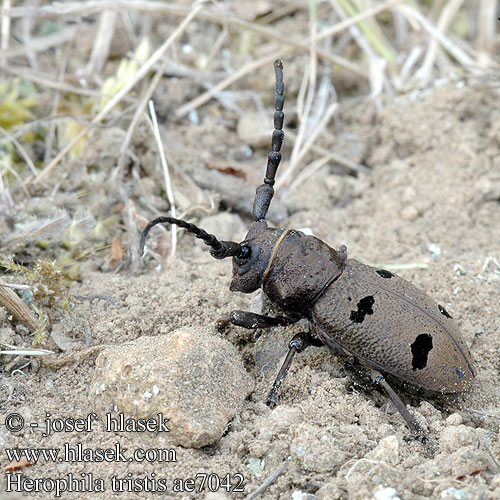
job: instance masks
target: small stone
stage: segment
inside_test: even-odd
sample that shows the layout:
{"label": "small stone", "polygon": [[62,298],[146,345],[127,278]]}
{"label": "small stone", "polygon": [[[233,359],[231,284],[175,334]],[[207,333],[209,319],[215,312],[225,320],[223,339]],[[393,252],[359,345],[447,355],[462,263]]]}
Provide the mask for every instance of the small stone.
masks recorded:
{"label": "small stone", "polygon": [[444,427],[440,437],[440,449],[441,453],[454,453],[458,448],[477,444],[478,439],[474,429],[461,424],[459,425],[451,425]]}
{"label": "small stone", "polygon": [[375,492],[374,497],[375,500],[400,500],[399,496],[397,494],[397,490],[391,487],[383,487],[379,485],[379,489]]}
{"label": "small stone", "polygon": [[383,461],[392,465],[397,465],[399,461],[399,445],[397,439],[395,435],[391,435],[382,439],[378,445],[373,450],[366,454],[366,457],[375,460],[379,460]]}
{"label": "small stone", "polygon": [[250,458],[247,465],[247,469],[248,469],[258,478],[262,476],[264,472],[265,462],[266,461],[256,458]]}
{"label": "small stone", "polygon": [[419,214],[418,210],[415,206],[411,205],[409,205],[404,208],[401,212],[401,217],[406,220],[410,221],[414,221],[418,218]]}
{"label": "small stone", "polygon": [[247,145],[258,148],[261,147],[268,147],[272,131],[272,122],[270,119],[266,126],[263,122],[262,114],[255,112],[251,112],[242,114],[238,122],[237,129],[237,133],[240,140]]}
{"label": "small stone", "polygon": [[102,352],[97,359],[90,394],[97,407],[107,411],[114,407],[117,411],[135,418],[153,418],[159,413],[168,420],[169,437],[178,445],[199,448],[216,442],[222,435],[228,423],[240,410],[244,400],[253,390],[254,382],[244,368],[237,350],[227,340],[190,328],[184,328],[163,336],[141,337],[132,342],[109,348]]}
{"label": "small stone", "polygon": [[493,488],[500,488],[500,473],[495,475],[494,475],[490,483],[490,486]]}
{"label": "small stone", "polygon": [[[202,218],[199,226],[212,235],[213,233],[221,241],[242,241],[247,231],[247,230],[242,220],[239,215],[227,212],[223,212]],[[207,248],[203,241],[199,239],[195,239],[195,244],[204,248]]]}
{"label": "small stone", "polygon": [[219,492],[209,492],[205,495],[204,499],[207,500],[230,500],[231,497],[223,493],[218,491]]}
{"label": "small stone", "polygon": [[478,202],[482,203],[490,201],[498,201],[500,198],[500,186],[497,178],[492,178],[484,176],[477,180],[474,186],[475,197]]}
{"label": "small stone", "polygon": [[63,351],[69,351],[81,347],[81,343],[75,339],[71,338],[64,332],[61,324],[59,323],[53,325],[51,332],[51,338],[59,348]]}
{"label": "small stone", "polygon": [[199,125],[200,121],[200,119],[198,114],[196,110],[191,110],[188,114],[188,118],[191,123],[197,125]]}
{"label": "small stone", "polygon": [[450,488],[442,491],[440,495],[442,499],[449,500],[465,500],[470,497],[469,496],[465,489],[462,489]]}
{"label": "small stone", "polygon": [[294,500],[315,500],[316,496],[312,494],[299,490],[295,490],[292,494],[291,499]]}
{"label": "small stone", "polygon": [[459,275],[465,275],[466,273],[466,269],[458,263],[455,263],[453,267],[453,271]]}
{"label": "small stone", "polygon": [[416,198],[417,194],[415,188],[410,185],[405,187],[403,192],[402,199],[403,201],[407,202],[412,201]]}
{"label": "small stone", "polygon": [[3,345],[8,344],[12,345],[14,343],[13,339],[14,335],[14,331],[10,325],[9,326],[5,320],[5,326],[1,327],[0,330],[0,343]]}
{"label": "small stone", "polygon": [[454,413],[447,417],[445,421],[445,422],[447,426],[457,426],[462,424],[463,420],[462,416],[458,413]]}
{"label": "small stone", "polygon": [[435,243],[430,243],[428,246],[428,251],[432,254],[432,258],[436,258],[440,256],[442,252],[442,249]]}
{"label": "small stone", "polygon": [[231,155],[234,161],[239,162],[243,162],[249,160],[253,155],[253,149],[249,146],[247,144],[243,144],[236,147],[231,150]]}

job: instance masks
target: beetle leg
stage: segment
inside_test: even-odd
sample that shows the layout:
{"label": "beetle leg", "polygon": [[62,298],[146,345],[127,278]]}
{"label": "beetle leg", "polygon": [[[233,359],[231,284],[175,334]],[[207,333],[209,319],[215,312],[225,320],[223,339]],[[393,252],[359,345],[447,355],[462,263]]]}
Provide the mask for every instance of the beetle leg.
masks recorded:
{"label": "beetle leg", "polygon": [[316,340],[311,336],[310,332],[300,332],[291,339],[289,343],[289,351],[277,376],[266,401],[266,404],[272,408],[276,405],[278,392],[281,385],[289,370],[295,354],[301,352],[311,345],[316,345]]}
{"label": "beetle leg", "polygon": [[425,432],[408,410],[403,402],[397,394],[387,382],[383,375],[375,370],[371,370],[371,375],[374,382],[382,386],[403,418],[406,422],[409,428],[416,438],[420,441],[433,453],[433,447]]}
{"label": "beetle leg", "polygon": [[249,329],[258,328],[268,328],[276,326],[286,326],[291,324],[297,322],[299,318],[295,319],[290,317],[282,316],[273,317],[262,315],[247,311],[235,310],[230,313],[229,321],[234,325]]}

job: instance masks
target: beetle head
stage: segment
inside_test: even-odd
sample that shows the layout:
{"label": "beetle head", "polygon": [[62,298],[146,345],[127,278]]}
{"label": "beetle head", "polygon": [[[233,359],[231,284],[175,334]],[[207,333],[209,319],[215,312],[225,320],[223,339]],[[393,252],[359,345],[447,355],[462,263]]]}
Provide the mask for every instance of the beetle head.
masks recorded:
{"label": "beetle head", "polygon": [[265,221],[257,221],[252,224],[244,241],[240,243],[240,252],[233,257],[233,276],[230,287],[231,291],[238,291],[246,293],[250,293],[258,289],[261,285],[265,274],[271,261],[273,251],[276,246],[278,241],[284,230],[283,229],[269,228]]}

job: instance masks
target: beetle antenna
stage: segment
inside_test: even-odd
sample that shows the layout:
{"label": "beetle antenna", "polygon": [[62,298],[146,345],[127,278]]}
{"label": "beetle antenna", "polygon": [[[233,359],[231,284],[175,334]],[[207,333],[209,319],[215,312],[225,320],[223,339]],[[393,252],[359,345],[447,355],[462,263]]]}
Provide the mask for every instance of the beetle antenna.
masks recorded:
{"label": "beetle antenna", "polygon": [[263,184],[257,188],[253,208],[253,214],[256,221],[264,220],[268,211],[274,192],[275,177],[281,158],[280,150],[282,145],[284,134],[283,129],[284,112],[283,114],[284,97],[283,64],[281,60],[276,60],[274,63],[276,82],[275,98],[274,127],[272,135],[271,151],[268,156],[265,179]]}
{"label": "beetle antenna", "polygon": [[140,241],[140,246],[139,251],[141,256],[143,255],[147,236],[152,227],[158,224],[164,223],[169,224],[174,224],[185,229],[189,232],[193,233],[195,237],[203,240],[205,244],[211,247],[210,254],[217,259],[221,259],[238,255],[241,250],[241,245],[238,243],[230,241],[220,241],[212,234],[207,233],[206,231],[189,222],[171,217],[164,217],[162,216],[150,221],[142,233]]}

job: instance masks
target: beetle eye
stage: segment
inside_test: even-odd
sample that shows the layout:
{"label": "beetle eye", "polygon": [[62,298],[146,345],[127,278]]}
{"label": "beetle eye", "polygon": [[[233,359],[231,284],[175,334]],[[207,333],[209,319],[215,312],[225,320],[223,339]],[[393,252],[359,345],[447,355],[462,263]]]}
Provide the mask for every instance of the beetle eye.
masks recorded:
{"label": "beetle eye", "polygon": [[235,261],[236,261],[238,265],[242,265],[246,263],[250,257],[252,252],[250,247],[246,245],[242,245],[239,252],[235,257]]}
{"label": "beetle eye", "polygon": [[233,261],[237,268],[236,273],[241,276],[250,270],[253,266],[259,256],[259,244],[256,242],[250,242],[246,241],[241,244],[238,253],[234,256]]}

